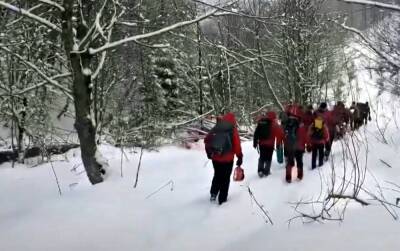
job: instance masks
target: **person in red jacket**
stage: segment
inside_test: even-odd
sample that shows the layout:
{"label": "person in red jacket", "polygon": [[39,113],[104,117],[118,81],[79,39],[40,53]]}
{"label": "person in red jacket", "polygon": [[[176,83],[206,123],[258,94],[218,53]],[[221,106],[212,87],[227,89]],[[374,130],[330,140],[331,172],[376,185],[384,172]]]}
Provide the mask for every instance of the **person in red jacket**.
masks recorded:
{"label": "person in red jacket", "polygon": [[303,178],[303,157],[305,150],[306,146],[308,143],[307,130],[304,125],[301,121],[301,112],[297,112],[296,110],[288,111],[288,118],[283,125],[284,129],[284,149],[287,163],[286,164],[286,180],[289,184],[292,180],[292,169],[295,165],[296,161],[298,171],[297,173],[300,180]]}
{"label": "person in red jacket", "polygon": [[227,113],[218,121],[216,125],[207,135],[204,141],[205,143],[205,148],[208,158],[212,160],[214,171],[210,192],[211,195],[210,200],[215,201],[218,195],[218,202],[221,204],[227,201],[228,192],[230,183],[230,177],[233,167],[234,156],[236,155],[237,159],[236,165],[241,166],[243,158],[239,134],[235,117],[233,113]]}
{"label": "person in red jacket", "polygon": [[322,166],[323,165],[324,155],[324,150],[325,146],[329,140],[330,136],[328,128],[325,124],[325,122],[323,118],[319,115],[317,115],[313,122],[308,129],[308,138],[310,139],[312,154],[312,169],[316,169],[316,164],[317,156],[318,154],[318,166]]}
{"label": "person in red jacket", "polygon": [[270,175],[270,170],[272,159],[273,154],[275,146],[275,142],[277,148],[281,147],[284,134],[282,128],[278,124],[276,118],[277,118],[276,113],[271,111],[267,113],[264,117],[260,118],[255,131],[253,141],[253,148],[259,148],[259,153],[260,155],[258,165],[258,175],[261,177]]}
{"label": "person in red jacket", "polygon": [[319,107],[315,114],[315,117],[321,117],[323,120],[324,126],[325,124],[329,132],[329,139],[326,141],[324,146],[325,150],[324,151],[325,161],[327,161],[330,154],[333,141],[336,136],[336,124],[335,120],[333,116],[333,112],[332,111],[328,111],[326,102],[322,102]]}

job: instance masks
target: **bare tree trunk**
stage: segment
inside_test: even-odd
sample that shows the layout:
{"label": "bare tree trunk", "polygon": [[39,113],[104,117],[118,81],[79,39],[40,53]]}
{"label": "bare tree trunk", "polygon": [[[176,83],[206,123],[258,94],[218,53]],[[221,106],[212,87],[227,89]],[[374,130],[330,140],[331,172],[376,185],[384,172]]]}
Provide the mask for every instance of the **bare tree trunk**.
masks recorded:
{"label": "bare tree trunk", "polygon": [[[91,79],[90,71],[87,71],[90,67],[91,56],[87,53],[71,53],[73,50],[74,39],[73,26],[73,0],[64,0],[63,5],[65,9],[62,15],[63,22],[62,25],[62,36],[64,47],[70,62],[71,69],[73,73],[73,91],[75,111],[75,123],[74,125],[78,133],[81,149],[81,156],[88,178],[92,184],[102,183],[103,179],[100,172],[101,166],[96,160],[95,156],[97,149],[95,138],[96,133],[93,116],[91,109],[91,105],[92,101],[90,96],[92,92]],[[79,24],[83,28],[82,20],[78,20]]]}

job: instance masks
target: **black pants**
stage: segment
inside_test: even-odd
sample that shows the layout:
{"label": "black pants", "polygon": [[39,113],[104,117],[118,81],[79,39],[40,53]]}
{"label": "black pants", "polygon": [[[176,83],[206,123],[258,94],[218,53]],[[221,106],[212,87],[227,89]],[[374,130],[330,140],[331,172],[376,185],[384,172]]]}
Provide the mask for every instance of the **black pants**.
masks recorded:
{"label": "black pants", "polygon": [[336,137],[336,130],[332,130],[332,132],[330,129],[329,134],[329,140],[325,145],[325,153],[324,153],[327,158],[330,154],[332,147],[333,142]]}
{"label": "black pants", "polygon": [[232,172],[233,166],[233,161],[228,163],[225,163],[213,161],[214,172],[214,176],[212,182],[211,189],[210,191],[211,195],[218,195],[218,200],[221,204],[221,202],[225,202],[227,199],[230,181],[230,176]]}
{"label": "black pants", "polygon": [[270,170],[274,149],[273,147],[265,146],[259,146],[260,155],[258,165],[258,172],[262,172],[263,174],[268,175],[270,174]]}
{"label": "black pants", "polygon": [[295,164],[297,165],[298,173],[298,178],[301,179],[303,178],[303,159],[304,151],[300,150],[296,150],[294,151],[286,151],[287,164],[286,165],[286,181],[290,182],[292,178],[291,175],[292,168],[296,165]]}
{"label": "black pants", "polygon": [[316,168],[316,164],[317,156],[318,154],[318,165],[321,166],[323,165],[324,151],[324,145],[322,144],[313,144],[312,147],[312,169],[314,169]]}

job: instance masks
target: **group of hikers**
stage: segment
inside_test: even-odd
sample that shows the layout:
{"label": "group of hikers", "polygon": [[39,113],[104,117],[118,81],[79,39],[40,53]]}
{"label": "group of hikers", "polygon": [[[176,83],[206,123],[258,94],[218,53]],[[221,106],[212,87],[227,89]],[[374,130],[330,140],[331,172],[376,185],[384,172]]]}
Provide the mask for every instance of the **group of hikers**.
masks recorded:
{"label": "group of hikers", "polygon": [[[293,167],[297,166],[297,178],[302,181],[303,175],[303,156],[306,151],[311,153],[311,169],[322,166],[328,159],[331,152],[333,140],[343,137],[348,130],[355,130],[371,119],[369,104],[353,102],[347,109],[342,101],[338,101],[330,111],[326,103],[322,102],[316,110],[311,104],[305,107],[294,103],[287,104],[279,115],[279,120],[276,111],[264,111],[256,120],[257,124],[253,139],[253,147],[259,151],[258,170],[259,177],[264,177],[271,174],[271,166],[273,154],[276,149],[278,163],[282,163],[285,158],[286,171],[285,180],[291,184]],[[234,114],[230,112],[217,118],[216,124],[207,135],[204,140],[207,157],[212,160],[214,171],[210,193],[210,201],[218,200],[219,204],[226,202],[230,183],[230,176],[233,170],[234,156],[238,157],[235,165],[240,169],[243,161],[243,157],[237,123]]]}

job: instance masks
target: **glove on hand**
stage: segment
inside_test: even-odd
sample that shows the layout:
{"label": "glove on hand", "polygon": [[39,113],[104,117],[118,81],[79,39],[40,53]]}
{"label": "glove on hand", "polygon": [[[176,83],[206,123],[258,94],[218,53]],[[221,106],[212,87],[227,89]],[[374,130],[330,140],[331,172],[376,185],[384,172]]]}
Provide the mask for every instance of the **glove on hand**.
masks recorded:
{"label": "glove on hand", "polygon": [[236,164],[237,166],[241,166],[243,162],[243,161],[242,157],[238,157]]}

